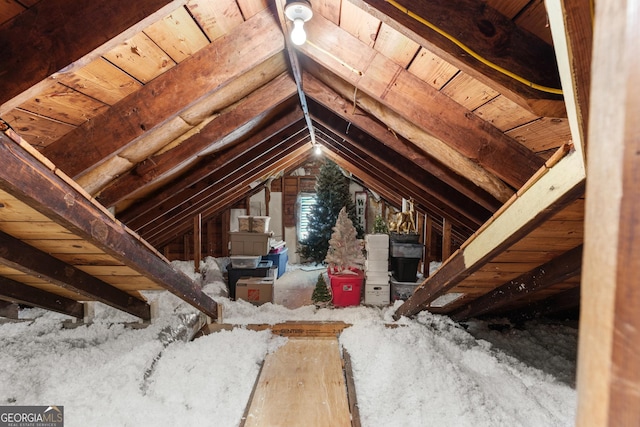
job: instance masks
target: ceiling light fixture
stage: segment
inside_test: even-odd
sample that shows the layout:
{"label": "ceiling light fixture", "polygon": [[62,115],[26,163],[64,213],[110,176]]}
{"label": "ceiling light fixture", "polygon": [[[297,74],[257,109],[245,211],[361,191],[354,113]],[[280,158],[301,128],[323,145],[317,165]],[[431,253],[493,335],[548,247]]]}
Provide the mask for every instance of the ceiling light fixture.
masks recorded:
{"label": "ceiling light fixture", "polygon": [[287,18],[293,22],[294,27],[291,33],[291,41],[296,45],[301,45],[305,43],[306,39],[306,34],[304,30],[304,22],[308,21],[313,15],[310,2],[307,0],[287,0],[284,11]]}
{"label": "ceiling light fixture", "polygon": [[319,155],[318,156],[322,154],[322,148],[320,144],[315,144],[314,147],[314,151],[315,155]]}

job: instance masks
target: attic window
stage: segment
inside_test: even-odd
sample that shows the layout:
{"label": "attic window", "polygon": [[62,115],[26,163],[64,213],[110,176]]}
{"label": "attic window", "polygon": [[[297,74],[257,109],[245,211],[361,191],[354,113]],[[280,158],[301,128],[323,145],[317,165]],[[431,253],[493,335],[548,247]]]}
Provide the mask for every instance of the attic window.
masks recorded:
{"label": "attic window", "polygon": [[316,203],[316,193],[300,193],[299,197],[298,210],[298,239],[301,240],[306,239],[308,235],[308,227],[309,223],[308,219],[308,215],[313,207]]}

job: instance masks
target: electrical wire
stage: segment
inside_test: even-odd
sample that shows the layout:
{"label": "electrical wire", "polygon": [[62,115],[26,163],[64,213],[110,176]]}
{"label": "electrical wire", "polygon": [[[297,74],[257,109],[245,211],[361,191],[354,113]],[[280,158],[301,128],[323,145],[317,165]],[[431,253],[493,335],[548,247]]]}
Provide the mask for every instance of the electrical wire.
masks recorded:
{"label": "electrical wire", "polygon": [[459,40],[430,22],[401,5],[394,0],[384,0],[401,11],[449,40],[459,47],[464,51],[477,60],[495,70],[513,79],[534,89],[544,92],[561,95],[563,94],[562,90],[541,85],[532,82],[492,62],[478,54]]}

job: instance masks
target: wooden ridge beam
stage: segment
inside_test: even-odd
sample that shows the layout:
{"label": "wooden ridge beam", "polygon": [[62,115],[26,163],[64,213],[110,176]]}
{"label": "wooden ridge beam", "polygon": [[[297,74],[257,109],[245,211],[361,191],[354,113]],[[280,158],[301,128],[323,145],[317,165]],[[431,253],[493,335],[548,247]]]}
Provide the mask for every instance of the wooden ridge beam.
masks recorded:
{"label": "wooden ridge beam", "polygon": [[41,278],[49,282],[78,294],[88,300],[96,300],[145,320],[150,320],[150,308],[147,303],[79,269],[33,247],[7,234],[0,231],[0,264],[7,266],[27,274]]}
{"label": "wooden ridge beam", "polygon": [[[310,42],[298,47],[303,53],[376,100],[459,152],[515,188],[520,188],[545,163],[536,154],[448,97],[331,22],[319,15],[305,24]],[[342,58],[347,67],[335,58]]]}
{"label": "wooden ridge beam", "polygon": [[585,186],[585,172],[581,154],[574,151],[568,154],[555,164],[549,164],[556,159],[550,159],[548,168],[543,169],[508,203],[488,221],[456,252],[431,276],[424,281],[404,304],[400,306],[394,315],[396,319],[402,316],[411,316],[426,308],[434,300],[461,282],[488,262],[517,242],[523,239],[540,225],[562,209],[583,195]]}
{"label": "wooden ridge beam", "polygon": [[152,156],[139,164],[134,169],[118,178],[113,184],[101,191],[97,199],[106,206],[111,206],[126,198],[132,193],[142,191],[157,180],[161,179],[196,158],[206,153],[219,150],[233,142],[228,140],[232,133],[252,122],[258,122],[265,119],[269,112],[296,94],[296,84],[285,74],[281,74],[278,78],[256,90],[233,107],[227,110],[208,123],[196,133],[183,141],[176,147],[157,155]]}
{"label": "wooden ridge beam", "polygon": [[84,308],[83,304],[77,301],[36,288],[24,284],[5,277],[0,277],[0,298],[6,300],[16,303],[23,304],[56,312],[80,319],[84,317]]}
{"label": "wooden ridge beam", "polygon": [[[310,99],[330,110],[349,124],[348,132],[357,127],[385,146],[393,150],[452,188],[475,201],[489,211],[494,212],[514,193],[510,190],[500,200],[478,185],[465,177],[457,173],[416,146],[402,137],[395,134],[360,108],[356,108],[345,98],[309,73],[304,73],[304,88]],[[347,126],[342,130],[337,129],[335,125],[331,127],[335,133],[343,135],[347,132]]]}
{"label": "wooden ridge beam", "polygon": [[130,207],[119,215],[120,219],[133,229],[138,229],[152,221],[159,215],[175,205],[186,201],[195,195],[204,187],[212,184],[207,182],[209,177],[226,164],[242,157],[254,147],[269,139],[274,138],[286,139],[299,133],[304,128],[301,123],[302,115],[301,109],[297,108],[292,111],[273,121],[259,133],[220,151],[209,155],[200,163],[206,163],[191,170],[169,185],[156,192],[150,197]]}
{"label": "wooden ridge beam", "polygon": [[244,197],[251,184],[261,177],[277,171],[288,161],[287,157],[298,154],[300,150],[304,151],[312,148],[307,137],[292,143],[288,143],[284,149],[280,150],[272,149],[262,155],[253,156],[252,160],[247,163],[243,163],[243,169],[240,171],[240,165],[232,164],[227,167],[228,171],[223,172],[221,178],[211,189],[209,193],[205,191],[198,199],[179,206],[177,210],[168,213],[159,217],[154,224],[141,230],[142,234],[151,242],[155,242],[168,232],[175,234],[184,233],[190,229],[191,218],[196,214],[201,214],[205,219],[220,210],[220,202],[227,204],[229,198],[239,200]]}
{"label": "wooden ridge beam", "polygon": [[[423,2],[397,0],[398,4],[451,35],[485,59],[536,84],[561,90],[554,48],[525,30],[521,29],[512,21],[484,2],[475,0],[442,0]],[[464,72],[477,79],[538,116],[566,117],[562,95],[555,94],[536,89],[492,68],[468,54],[450,40],[385,0],[348,0]]]}
{"label": "wooden ridge beam", "polygon": [[478,316],[498,309],[530,294],[549,287],[580,274],[582,262],[582,244],[556,258],[510,281],[488,293],[472,301],[451,314],[452,319],[459,321]]}
{"label": "wooden ridge beam", "polygon": [[101,249],[122,263],[130,267],[214,319],[217,318],[217,303],[202,292],[201,288],[184,274],[175,269],[158,253],[145,242],[115,219],[108,211],[92,199],[80,188],[30,146],[11,131],[0,134],[0,156],[3,160],[3,165],[0,169],[0,189],[4,190],[62,226]]}
{"label": "wooden ridge beam", "polygon": [[51,0],[37,3],[0,27],[0,58],[0,116],[21,104],[43,88],[57,84],[55,79],[48,79],[52,74],[77,68],[90,62],[117,45],[132,37],[149,25],[163,18],[171,12],[184,4],[186,0],[142,0],[134,2],[123,0],[112,0],[86,3],[81,8],[74,0]]}
{"label": "wooden ridge beam", "polygon": [[[228,34],[217,39],[177,65],[148,83],[143,87],[110,108],[107,114],[103,114],[85,123],[62,137],[44,149],[44,154],[69,176],[75,177],[89,171],[105,159],[118,153],[148,132],[164,124],[167,120],[185,110],[203,98],[214,93],[232,82],[238,74],[243,74],[281,52],[284,48],[283,35],[270,10],[267,8],[237,27]],[[215,68],[210,64],[219,64]]]}

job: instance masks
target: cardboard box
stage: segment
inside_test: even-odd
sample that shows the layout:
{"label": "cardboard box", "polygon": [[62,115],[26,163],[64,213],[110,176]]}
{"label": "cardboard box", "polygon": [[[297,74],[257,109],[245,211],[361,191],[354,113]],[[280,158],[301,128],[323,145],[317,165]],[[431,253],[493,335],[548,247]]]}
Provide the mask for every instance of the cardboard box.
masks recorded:
{"label": "cardboard box", "polygon": [[367,284],[365,287],[365,292],[364,303],[368,305],[388,305],[390,302],[390,284],[382,285],[371,285]]}
{"label": "cardboard box", "polygon": [[259,305],[273,301],[273,289],[274,281],[273,277],[241,277],[236,283],[236,287],[235,291],[236,295],[236,299],[240,299],[253,303],[251,304]]}

